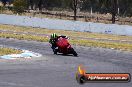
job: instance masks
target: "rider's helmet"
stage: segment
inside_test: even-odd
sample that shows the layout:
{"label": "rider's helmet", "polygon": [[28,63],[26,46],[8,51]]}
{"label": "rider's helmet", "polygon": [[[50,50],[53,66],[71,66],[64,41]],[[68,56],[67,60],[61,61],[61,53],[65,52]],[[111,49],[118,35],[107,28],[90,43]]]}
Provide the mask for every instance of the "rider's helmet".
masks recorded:
{"label": "rider's helmet", "polygon": [[59,36],[55,33],[54,33],[52,34],[51,35],[51,39],[54,39],[58,37]]}

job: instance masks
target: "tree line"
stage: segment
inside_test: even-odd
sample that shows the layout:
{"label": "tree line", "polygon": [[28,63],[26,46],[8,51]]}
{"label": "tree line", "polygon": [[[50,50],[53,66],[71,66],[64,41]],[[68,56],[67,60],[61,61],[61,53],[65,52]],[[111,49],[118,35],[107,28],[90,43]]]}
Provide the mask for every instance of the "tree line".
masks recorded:
{"label": "tree line", "polygon": [[[52,10],[56,8],[57,9],[73,11],[74,13],[74,20],[76,20],[77,10],[79,9],[81,11],[91,11],[91,8],[93,12],[104,13],[108,13],[112,14],[112,23],[116,22],[115,21],[115,19],[116,15],[125,16],[132,16],[132,0],[1,0],[5,6],[6,2],[10,2],[14,4],[14,6],[16,9],[20,7],[23,7],[22,9],[27,10],[34,10],[39,9],[39,11],[42,11],[43,9]],[[20,10],[22,8],[18,9]]]}

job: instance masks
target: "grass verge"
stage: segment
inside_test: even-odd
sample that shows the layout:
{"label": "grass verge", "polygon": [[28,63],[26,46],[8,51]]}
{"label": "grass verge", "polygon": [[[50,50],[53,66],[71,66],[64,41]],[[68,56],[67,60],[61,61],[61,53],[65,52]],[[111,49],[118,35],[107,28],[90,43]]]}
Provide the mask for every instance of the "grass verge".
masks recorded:
{"label": "grass verge", "polygon": [[116,43],[106,42],[95,41],[87,40],[70,40],[71,43],[75,45],[87,46],[98,47],[104,48],[115,49],[125,51],[131,51],[132,53],[132,44],[120,43],[118,43],[114,42]]}
{"label": "grass verge", "polygon": [[[0,30],[8,30],[12,31],[10,30],[17,32],[30,32],[34,33],[43,34],[49,35],[53,33],[62,34],[66,35],[70,37],[74,37],[76,38],[71,38],[70,41],[71,44],[85,46],[99,47],[106,48],[110,48],[126,51],[132,51],[132,44],[128,43],[115,42],[101,41],[92,40],[78,39],[78,37],[91,38],[109,39],[114,40],[125,40],[132,41],[132,36],[120,36],[116,35],[100,34],[95,33],[81,32],[70,31],[60,30],[56,30],[42,29],[38,28],[26,27],[21,27],[9,25],[0,25]],[[50,39],[48,37],[42,36],[33,35],[25,34],[18,34],[4,33],[0,33],[0,37],[5,38],[13,38],[21,40],[33,40],[42,42],[46,42]]]}
{"label": "grass verge", "polygon": [[13,54],[18,54],[23,52],[20,50],[13,49],[9,48],[6,48],[0,47],[0,56],[4,55]]}
{"label": "grass verge", "polygon": [[0,30],[8,30],[18,32],[29,32],[43,34],[51,35],[52,33],[56,33],[62,35],[66,35],[70,37],[74,37],[79,38],[77,37],[90,38],[95,38],[104,39],[119,40],[125,40],[132,41],[132,36],[125,36],[115,35],[105,34],[93,33],[83,32],[79,32],[64,30],[58,30],[44,29],[39,28],[25,27],[18,26],[8,25],[4,25],[0,24]]}
{"label": "grass verge", "polygon": [[0,37],[5,38],[13,38],[21,40],[33,40],[43,42],[47,42],[48,40],[48,38],[41,36],[30,35],[20,34],[14,34],[4,33],[0,33]]}
{"label": "grass verge", "polygon": [[[126,51],[132,51],[132,44],[120,43],[118,43],[114,42],[116,43],[104,42],[97,41],[85,40],[76,39],[73,39],[69,40],[71,44],[76,45],[85,46],[100,47],[105,48],[109,48],[121,50]],[[31,40],[43,42],[48,42],[48,38],[47,37],[39,36],[29,35],[25,35],[11,34],[2,33],[2,35],[0,32],[0,37],[5,38],[13,38],[21,40]]]}

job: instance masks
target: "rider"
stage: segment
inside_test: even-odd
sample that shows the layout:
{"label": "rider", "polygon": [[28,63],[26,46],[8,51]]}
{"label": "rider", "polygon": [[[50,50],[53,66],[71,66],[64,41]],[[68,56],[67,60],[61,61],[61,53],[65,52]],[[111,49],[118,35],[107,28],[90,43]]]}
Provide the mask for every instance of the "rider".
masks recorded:
{"label": "rider", "polygon": [[68,39],[67,36],[60,35],[59,37],[56,33],[52,33],[54,34],[51,34],[49,42],[52,46],[51,48],[53,49],[53,52],[57,46],[56,43],[56,41],[59,40],[57,39],[61,37],[64,38]]}

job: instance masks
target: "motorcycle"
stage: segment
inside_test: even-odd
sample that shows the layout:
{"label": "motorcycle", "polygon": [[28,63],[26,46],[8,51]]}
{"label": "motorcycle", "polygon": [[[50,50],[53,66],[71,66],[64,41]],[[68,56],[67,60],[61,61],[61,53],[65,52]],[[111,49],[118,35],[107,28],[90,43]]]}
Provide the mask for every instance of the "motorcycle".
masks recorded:
{"label": "motorcycle", "polygon": [[56,41],[57,46],[53,52],[55,53],[53,54],[62,53],[65,55],[69,54],[73,54],[74,56],[78,56],[78,54],[76,52],[69,43],[67,39],[65,38],[60,37],[59,39],[58,37],[57,43]]}

